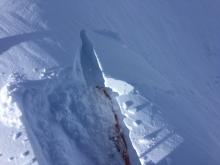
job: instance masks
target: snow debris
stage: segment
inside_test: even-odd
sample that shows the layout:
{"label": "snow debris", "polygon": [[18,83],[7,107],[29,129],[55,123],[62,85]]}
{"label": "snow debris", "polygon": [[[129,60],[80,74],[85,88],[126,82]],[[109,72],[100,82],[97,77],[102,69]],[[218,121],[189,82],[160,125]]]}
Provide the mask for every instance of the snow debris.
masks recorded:
{"label": "snow debris", "polygon": [[24,76],[17,73],[13,73],[15,74],[10,75],[8,81],[8,83],[0,89],[0,122],[1,122],[5,125],[11,127],[15,127],[20,128],[22,125],[21,119],[22,113],[19,108],[16,101],[14,101],[12,96],[13,92],[15,92],[18,87],[17,84],[23,80]]}

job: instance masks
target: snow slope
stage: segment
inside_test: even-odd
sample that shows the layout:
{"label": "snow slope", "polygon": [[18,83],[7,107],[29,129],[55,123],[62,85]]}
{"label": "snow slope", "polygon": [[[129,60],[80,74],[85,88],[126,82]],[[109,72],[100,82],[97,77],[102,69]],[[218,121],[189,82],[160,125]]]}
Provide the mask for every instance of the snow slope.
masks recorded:
{"label": "snow slope", "polygon": [[[220,95],[219,78],[219,41],[220,35],[219,10],[220,4],[218,0],[167,1],[135,0],[137,1],[121,0],[106,1],[96,0],[92,1],[66,0],[65,3],[57,0],[44,1],[40,0],[1,0],[0,5],[1,9],[0,26],[0,86],[3,90],[11,80],[10,75],[24,75],[24,80],[33,81],[41,87],[32,87],[38,90],[46,84],[42,79],[42,72],[51,68],[65,68],[72,65],[73,58],[78,54],[81,46],[80,31],[85,29],[98,57],[107,81],[112,80],[108,86],[112,88],[117,84],[114,89],[120,94],[129,89],[123,89],[124,83],[138,91],[140,95],[154,105],[165,123],[180,136],[185,140],[182,144],[158,164],[182,164],[205,165],[209,164],[216,165],[220,164],[219,154],[220,150],[220,133],[218,129],[220,115],[218,110],[220,106],[219,99]],[[34,159],[31,143],[22,143],[26,135],[31,135],[26,128],[6,127],[0,123],[0,131],[5,133],[0,138],[1,145],[0,152],[0,158],[1,164],[7,164],[9,157],[9,162],[14,163],[10,159],[16,149],[19,156],[27,150],[30,152],[27,161]],[[5,100],[5,92],[1,101],[5,102],[1,107],[1,121],[5,121],[3,113],[11,109],[16,109],[18,100]],[[16,113],[8,116],[12,125],[18,121],[20,114]],[[18,133],[22,131],[22,136],[13,141]],[[35,146],[34,151],[41,154],[40,149]],[[146,116],[148,112],[146,107],[142,111]],[[124,82],[118,84],[118,80]],[[37,156],[41,159],[45,156]]]}
{"label": "snow slope", "polygon": [[[136,92],[130,86],[131,91],[127,92],[119,92],[124,87],[117,88],[109,86],[118,93],[117,100],[119,105],[114,101],[109,102],[97,87],[105,87],[104,83],[108,83],[109,79],[105,77],[105,82],[93,46],[87,37],[85,31],[81,31],[82,46],[79,54],[75,59],[73,67],[63,69],[56,68],[45,71],[40,80],[26,80],[19,74],[12,75],[11,83],[7,84],[2,90],[2,106],[4,105],[2,112],[2,123],[10,127],[25,128],[28,135],[39,164],[72,164],[73,161],[76,164],[123,164],[123,159],[117,151],[114,142],[110,139],[114,138],[114,113],[121,114],[124,124],[121,122],[127,132],[123,133],[126,137],[129,153],[129,158],[132,164],[140,164],[158,163],[175,149],[183,140],[180,136],[174,133],[163,120],[154,105],[149,101]],[[16,163],[22,162],[15,152]],[[116,95],[109,91],[113,100]],[[110,84],[116,84],[114,79]],[[32,158],[31,164],[35,163]]]}

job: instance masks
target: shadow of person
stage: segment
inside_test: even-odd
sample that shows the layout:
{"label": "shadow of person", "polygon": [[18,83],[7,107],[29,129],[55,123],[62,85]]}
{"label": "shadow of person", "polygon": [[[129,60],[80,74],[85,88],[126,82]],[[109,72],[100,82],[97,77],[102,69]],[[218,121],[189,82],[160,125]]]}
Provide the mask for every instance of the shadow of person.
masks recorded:
{"label": "shadow of person", "polygon": [[11,48],[12,47],[24,42],[28,41],[32,41],[44,38],[45,37],[49,36],[49,31],[38,31],[36,32],[32,32],[28,33],[18,34],[16,35],[3,38],[0,39],[0,55]]}

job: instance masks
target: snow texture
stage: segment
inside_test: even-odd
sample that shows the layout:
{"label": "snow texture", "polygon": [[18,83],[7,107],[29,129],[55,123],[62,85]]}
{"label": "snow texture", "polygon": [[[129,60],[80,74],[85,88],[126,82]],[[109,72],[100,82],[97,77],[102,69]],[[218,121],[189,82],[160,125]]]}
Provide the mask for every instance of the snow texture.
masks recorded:
{"label": "snow texture", "polygon": [[169,0],[165,1],[139,0],[109,0],[66,0],[65,2],[56,0],[0,0],[0,6],[0,118],[0,164],[6,165],[35,164],[95,164],[123,163],[121,157],[115,149],[114,143],[106,138],[111,133],[108,128],[114,125],[109,107],[109,102],[99,90],[94,89],[96,85],[109,87],[108,91],[114,99],[114,106],[118,113],[129,148],[132,164],[139,164],[180,165],[219,165],[220,141],[220,115],[219,111],[220,85],[219,61],[220,25],[219,21],[220,9],[219,0],[183,0],[177,1]]}
{"label": "snow texture", "polygon": [[[110,87],[120,94],[117,98],[119,105],[118,107],[116,100],[114,105],[106,99],[102,92],[96,87],[105,87],[104,79],[94,50],[84,31],[81,32],[82,46],[79,54],[76,58],[74,63],[75,67],[71,67],[62,69],[57,68],[45,71],[40,81],[26,80],[21,76],[17,75],[13,75],[12,83],[1,89],[4,104],[10,108],[4,108],[4,113],[0,116],[5,120],[0,120],[9,126],[13,126],[20,127],[23,123],[28,132],[32,145],[38,159],[39,164],[70,164],[74,161],[77,164],[116,164],[123,164],[123,160],[117,152],[116,147],[110,139],[114,137],[114,119],[111,107],[113,106],[117,111],[125,116],[124,121],[126,128],[128,128],[129,136],[126,134],[128,142],[131,141],[129,148],[130,154],[136,154],[140,158],[135,160],[135,156],[131,156],[133,163],[137,164],[139,159],[142,164],[157,163],[171,152],[182,142],[182,138],[172,132],[165,124],[153,108],[150,102],[138,94],[133,94],[134,88],[121,81],[120,82],[110,79],[111,84],[116,84],[116,87]],[[20,157],[24,157],[28,155],[30,151],[26,151]],[[147,107],[146,113],[137,112]],[[20,132],[13,137],[16,139],[20,136]],[[133,114],[129,115],[129,109],[133,109]],[[14,104],[11,100],[16,100]],[[77,74],[78,78],[74,79]]]}

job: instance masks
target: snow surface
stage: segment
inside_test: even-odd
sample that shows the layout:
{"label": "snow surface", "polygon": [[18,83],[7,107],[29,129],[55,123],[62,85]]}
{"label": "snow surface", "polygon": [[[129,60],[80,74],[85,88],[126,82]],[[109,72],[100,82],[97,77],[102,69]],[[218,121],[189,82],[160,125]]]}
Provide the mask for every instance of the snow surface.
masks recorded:
{"label": "snow surface", "polygon": [[[99,129],[104,134],[98,134],[99,139],[90,138],[94,134],[90,133],[83,147],[77,147],[78,141],[74,140],[69,141],[70,136],[67,132],[74,127],[75,131],[81,127],[80,137],[87,138],[83,132],[96,130],[96,125],[92,124],[88,129],[84,129],[85,125],[84,120],[79,120],[85,116],[68,110],[69,99],[75,102],[77,98],[73,97],[71,91],[79,86],[80,92],[87,101],[79,100],[85,107],[85,112],[90,114],[88,110],[91,105],[95,106],[96,112],[105,111],[107,102],[97,91],[86,92],[86,85],[93,86],[97,83],[103,83],[103,79],[99,79],[101,74],[96,70],[93,81],[91,81],[91,75],[84,76],[87,83],[82,83],[83,76],[72,71],[77,70],[79,61],[73,64],[75,57],[79,56],[82,45],[80,35],[82,29],[86,30],[90,44],[88,51],[97,57],[103,73],[106,85],[119,94],[113,96],[117,99],[118,109],[125,124],[124,129],[133,156],[132,160],[136,165],[139,157],[142,162],[151,160],[152,163],[182,165],[219,165],[220,141],[220,132],[218,128],[220,123],[219,102],[220,94],[219,51],[220,35],[219,10],[220,4],[218,0],[194,0],[190,1],[156,0],[119,0],[105,1],[97,0],[92,1],[68,0],[64,1],[52,0],[0,0],[0,8],[0,85],[1,89],[0,112],[0,164],[37,164],[52,163],[89,164],[96,162],[101,163],[111,161],[120,162],[119,158],[111,159],[104,154],[98,156],[94,154],[115,146],[110,144],[104,145],[97,142],[107,142],[107,140],[98,140],[107,134],[106,125]],[[153,144],[152,139],[156,142],[165,136],[165,139],[147,152],[148,158],[142,156],[146,146]],[[70,128],[60,123],[62,119],[69,122],[68,115],[81,121],[71,124]],[[141,129],[150,137],[142,140],[135,131]],[[153,122],[157,123],[155,127],[144,129],[150,126],[151,110],[156,114]],[[51,105],[57,105],[52,107],[60,107],[67,115],[62,116],[58,110],[54,114]],[[93,143],[98,145],[91,157],[84,152],[91,152],[85,146],[93,150]],[[83,75],[89,72],[91,63],[87,61],[88,67],[84,68]],[[93,120],[97,118],[101,124],[102,116],[95,112]],[[110,118],[104,115],[104,119],[111,125]],[[97,68],[97,64],[91,67]],[[53,96],[49,102],[49,96]],[[157,134],[158,138],[152,138]],[[150,133],[154,130],[155,134]]]}
{"label": "snow surface", "polygon": [[[30,165],[34,163],[38,160],[39,164],[73,164],[100,164],[123,164],[122,159],[117,151],[113,141],[109,140],[114,136],[114,119],[111,107],[112,102],[108,102],[103,94],[97,87],[109,87],[120,95],[111,94],[118,99],[112,107],[124,116],[123,120],[128,131],[125,135],[129,145],[129,151],[132,164],[140,164],[158,163],[175,149],[183,140],[180,136],[172,132],[163,120],[152,103],[134,91],[134,87],[122,81],[118,81],[111,78],[103,77],[101,67],[96,53],[86,35],[85,31],[81,31],[82,46],[80,52],[75,58],[73,67],[65,68],[56,68],[48,70],[44,70],[41,76],[41,80],[25,80],[24,76],[17,74],[12,75],[8,84],[1,89],[1,104],[3,109],[0,120],[4,124],[9,127],[14,127],[18,129],[22,127],[26,128],[28,134],[34,151],[38,159],[29,161]],[[29,155],[30,151],[28,150],[21,155],[20,159],[16,156],[16,163],[20,162],[22,158]],[[13,139],[17,139],[22,133],[22,132],[18,132]]]}

